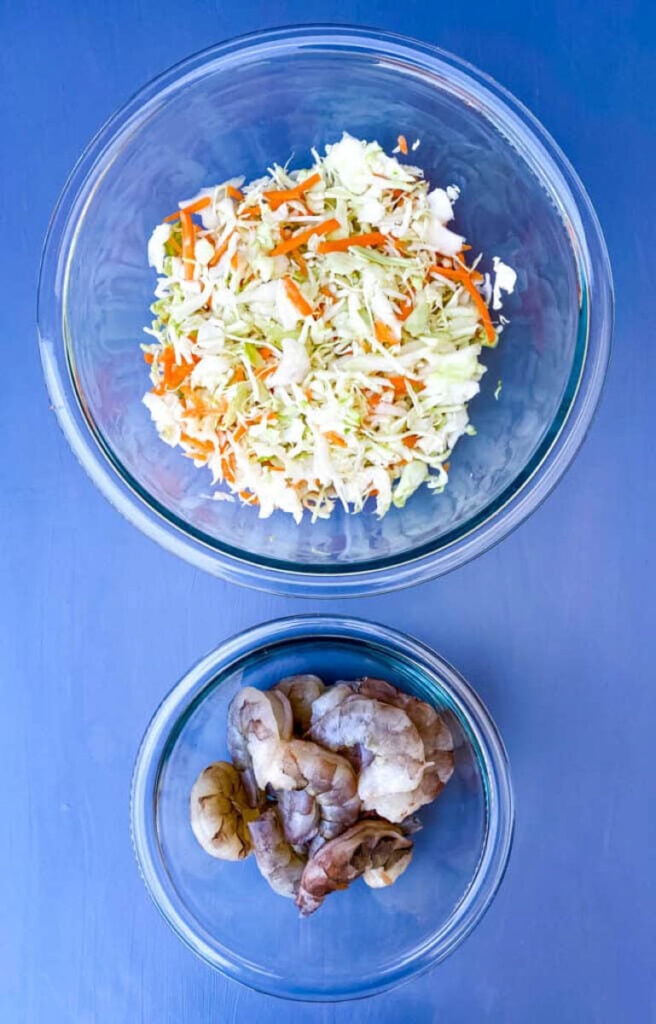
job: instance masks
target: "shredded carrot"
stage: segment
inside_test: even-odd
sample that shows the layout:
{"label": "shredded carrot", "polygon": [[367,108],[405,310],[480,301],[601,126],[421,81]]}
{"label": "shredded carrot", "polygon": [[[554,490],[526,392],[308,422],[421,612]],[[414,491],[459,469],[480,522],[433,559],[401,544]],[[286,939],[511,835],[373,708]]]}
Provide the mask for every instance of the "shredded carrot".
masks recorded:
{"label": "shredded carrot", "polygon": [[383,398],[383,393],[372,393],[368,398],[368,403],[370,407],[375,408]]}
{"label": "shredded carrot", "polygon": [[195,238],[192,219],[190,213],[185,210],[180,215],[182,234],[182,258],[184,262],[184,276],[187,281],[193,279],[194,269]]}
{"label": "shredded carrot", "polygon": [[307,263],[301,253],[296,250],[291,253],[292,259],[296,262],[303,277],[307,277],[308,275]]}
{"label": "shredded carrot", "polygon": [[262,346],[257,349],[258,353],[264,360],[268,360],[275,357],[276,354],[274,350],[266,346]]}
{"label": "shredded carrot", "polygon": [[229,383],[243,382],[246,378],[244,367],[241,364],[236,367],[232,376]]}
{"label": "shredded carrot", "polygon": [[254,205],[244,210],[239,214],[240,218],[245,219],[254,219],[261,216],[262,212],[260,204]]}
{"label": "shredded carrot", "polygon": [[148,352],[144,352],[143,355],[144,356],[144,360],[147,364],[152,365],[154,361],[154,356],[152,353]]}
{"label": "shredded carrot", "polygon": [[407,448],[413,449],[416,445],[419,439],[419,436],[413,434],[403,439],[403,443]]}
{"label": "shredded carrot", "polygon": [[396,337],[392,328],[381,320],[374,320],[374,331],[376,339],[383,344],[396,344],[398,339]]}
{"label": "shredded carrot", "polygon": [[353,246],[375,246],[384,244],[387,240],[387,236],[377,231],[358,235],[354,235],[344,238],[332,241],[321,242],[318,246],[317,253],[326,253],[345,250]]}
{"label": "shredded carrot", "polygon": [[407,141],[404,135],[400,134],[397,139],[398,145],[400,150],[403,155],[408,155],[408,146]]}
{"label": "shredded carrot", "polygon": [[255,505],[259,503],[256,495],[248,491],[244,490],[239,492],[239,496],[246,502],[251,505]]}
{"label": "shredded carrot", "polygon": [[163,218],[163,222],[168,222],[177,220],[184,214],[190,215],[199,211],[211,205],[212,200],[210,196],[205,196],[183,208]]}
{"label": "shredded carrot", "polygon": [[228,197],[241,203],[244,199],[244,194],[240,190],[236,188],[229,184],[226,189],[226,193]]}
{"label": "shredded carrot", "polygon": [[342,436],[330,430],[329,432],[324,433],[324,437],[332,443],[344,448],[348,447],[347,443]]}
{"label": "shredded carrot", "polygon": [[255,375],[257,379],[262,380],[276,372],[277,366],[275,365],[269,365],[264,367],[257,371]]}
{"label": "shredded carrot", "polygon": [[406,378],[402,376],[390,375],[388,379],[393,388],[396,395],[406,394]]}
{"label": "shredded carrot", "polygon": [[313,235],[318,234],[322,235],[337,230],[340,226],[339,221],[333,218],[331,218],[298,233],[282,241],[270,252],[270,256],[282,255],[291,252],[307,242]]}
{"label": "shredded carrot", "polygon": [[233,453],[230,453],[227,459],[222,459],[221,465],[223,476],[228,482],[234,483],[235,479],[235,462]]}
{"label": "shredded carrot", "polygon": [[468,270],[460,268],[454,269],[434,265],[430,267],[430,272],[435,272],[451,280],[461,283],[470,295],[481,319],[488,342],[492,346],[496,344],[497,336],[486,304],[472,280]]}
{"label": "shredded carrot", "polygon": [[311,402],[313,401],[313,394],[311,390],[312,389],[306,388],[304,391],[305,396],[308,401]]}
{"label": "shredded carrot", "polygon": [[235,431],[233,435],[233,441],[238,442],[247,432],[247,428],[244,424],[240,424]]}
{"label": "shredded carrot", "polygon": [[223,242],[215,251],[208,264],[209,268],[215,266],[220,260],[227,250],[230,239],[235,231],[231,231]]}
{"label": "shredded carrot", "polygon": [[182,441],[193,446],[203,453],[209,454],[213,453],[215,449],[213,443],[209,441],[204,441],[182,432],[180,436]]}
{"label": "shredded carrot", "polygon": [[[175,354],[173,347],[169,346],[163,351],[159,357],[159,361],[162,365],[163,371],[162,385],[164,390],[174,390],[182,384],[192,370],[194,365],[200,360],[194,355],[192,363],[185,363],[177,364],[175,360]],[[163,390],[155,392],[162,394]]]}
{"label": "shredded carrot", "polygon": [[332,299],[333,301],[337,301],[337,297],[333,291],[329,286],[321,286],[319,290],[321,294]]}
{"label": "shredded carrot", "polygon": [[401,301],[399,311],[397,314],[398,319],[403,322],[409,317],[413,310],[413,302],[410,298],[406,298]]}
{"label": "shredded carrot", "polygon": [[443,463],[443,468],[447,473],[450,469],[450,461],[449,463],[448,461]]}
{"label": "shredded carrot", "polygon": [[396,250],[403,255],[406,255],[407,251],[407,247],[403,242],[394,236],[390,235],[389,238],[393,245]]}
{"label": "shredded carrot", "polygon": [[414,380],[410,378],[399,375],[387,375],[387,379],[393,388],[396,396],[405,395],[407,394],[407,389],[406,385],[410,385],[414,391],[420,391],[424,389],[425,385],[423,382]]}
{"label": "shredded carrot", "polygon": [[233,253],[230,261],[232,269],[237,270],[239,263],[239,254],[237,249]]}
{"label": "shredded carrot", "polygon": [[316,173],[290,189],[275,190],[262,193],[267,200],[272,210],[276,210],[283,202],[300,199],[305,192],[312,188],[322,180],[320,174]]}
{"label": "shredded carrot", "polygon": [[292,303],[302,316],[309,316],[313,313],[313,308],[305,298],[298,287],[291,278],[285,277],[283,280],[286,294]]}

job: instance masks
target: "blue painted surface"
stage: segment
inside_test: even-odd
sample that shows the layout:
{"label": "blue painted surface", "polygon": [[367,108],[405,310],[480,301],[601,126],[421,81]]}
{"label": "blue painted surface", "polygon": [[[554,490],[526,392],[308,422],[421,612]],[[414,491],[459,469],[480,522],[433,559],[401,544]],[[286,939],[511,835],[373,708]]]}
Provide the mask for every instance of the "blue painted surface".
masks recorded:
{"label": "blue painted surface", "polygon": [[[9,1024],[198,1024],[243,1021],[302,1024],[468,1022],[641,1022],[656,1020],[653,848],[655,677],[653,381],[656,377],[653,304],[654,22],[651,4],[608,0],[443,4],[391,0],[228,4],[191,0],[139,0],[126,4],[6,0],[0,11],[0,111],[3,145],[0,212],[3,360],[0,620],[2,795],[3,825],[0,843],[0,1020]],[[571,472],[542,509],[504,544],[448,578],[404,594],[323,607],[375,618],[413,632],[455,663],[483,695],[505,736],[513,764],[518,807],[516,842],[509,873],[493,908],[466,945],[435,971],[393,993],[352,1006],[290,1006],[253,994],[213,974],[181,946],[151,906],[137,873],[129,843],[127,804],[132,761],[146,722],[163,693],[201,652],[246,626],[308,605],[227,587],[167,555],[123,522],[84,478],[57,427],[42,386],[32,314],[39,250],[51,207],[74,159],[105,117],[148,78],[186,54],[236,33],[280,23],[326,19],[369,23],[423,37],[470,59],[507,86],[539,116],[575,163],[598,209],[613,259],[618,300],[615,354],[604,401],[588,441]]]}

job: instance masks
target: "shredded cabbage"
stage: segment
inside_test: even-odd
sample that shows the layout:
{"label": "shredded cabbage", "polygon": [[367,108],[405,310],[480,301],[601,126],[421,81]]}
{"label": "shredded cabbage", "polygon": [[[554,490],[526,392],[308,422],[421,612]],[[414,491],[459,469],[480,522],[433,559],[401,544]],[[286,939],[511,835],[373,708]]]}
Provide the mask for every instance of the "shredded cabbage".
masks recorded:
{"label": "shredded cabbage", "polygon": [[[481,293],[487,284],[465,256],[464,238],[448,227],[459,192],[455,186],[431,190],[421,171],[385,154],[377,142],[363,142],[346,134],[307,169],[294,171],[275,165],[267,176],[245,185],[236,177],[181,203],[182,214],[156,226],[148,246],[149,261],[158,274],[149,344],[142,345],[153,385],[144,399],[162,439],[211,471],[219,501],[235,494],[265,517],[282,508],[299,522],[305,509],[315,518],[330,516],[337,501],[356,513],[374,496],[378,516],[403,505],[424,482],[437,493],[446,486],[452,449],[463,433],[473,433],[466,410],[486,369],[479,359],[483,345],[495,345],[498,337]],[[501,264],[505,275],[493,298],[514,284],[512,270]]]}

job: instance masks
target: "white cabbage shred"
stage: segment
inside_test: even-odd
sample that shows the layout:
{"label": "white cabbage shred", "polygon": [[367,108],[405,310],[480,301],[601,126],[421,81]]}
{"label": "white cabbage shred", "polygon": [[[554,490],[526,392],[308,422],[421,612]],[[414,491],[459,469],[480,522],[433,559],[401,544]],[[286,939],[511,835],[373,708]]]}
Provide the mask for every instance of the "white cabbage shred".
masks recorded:
{"label": "white cabbage shred", "polygon": [[[299,520],[307,509],[313,518],[330,516],[336,502],[357,513],[373,497],[378,516],[403,505],[424,482],[438,493],[447,485],[450,453],[463,433],[473,433],[466,410],[485,370],[480,360],[482,346],[496,344],[497,334],[484,302],[485,282],[468,256],[464,237],[448,227],[459,192],[457,186],[430,189],[421,171],[385,154],[378,143],[361,141],[346,134],[306,169],[293,172],[275,165],[267,176],[247,185],[235,177],[182,203],[183,215],[156,226],[148,246],[148,260],[158,274],[149,344],[142,345],[153,385],[144,399],[161,438],[211,471],[218,501],[235,494],[265,517],[280,508]],[[501,292],[514,289],[516,273],[495,257],[494,311],[501,307]]]}

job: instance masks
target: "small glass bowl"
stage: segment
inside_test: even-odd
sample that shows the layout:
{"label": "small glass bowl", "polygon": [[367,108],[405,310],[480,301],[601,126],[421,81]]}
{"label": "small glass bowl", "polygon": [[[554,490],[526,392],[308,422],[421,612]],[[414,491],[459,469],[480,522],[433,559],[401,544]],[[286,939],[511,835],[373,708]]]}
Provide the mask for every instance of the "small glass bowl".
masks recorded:
{"label": "small glass bowl", "polygon": [[[486,550],[530,514],[558,481],[582,441],[598,401],[608,360],[612,319],[612,286],[606,249],[595,214],[578,178],[551,138],[522,105],[488,77],[458,59],[420,41],[374,31],[332,26],[304,26],[269,31],[225,43],[189,58],[146,86],[100,130],[75,167],[54,213],[45,246],[39,288],[38,324],[43,366],[53,406],[76,455],[101,491],[141,530],[192,563],[228,580],[288,594],[335,597],[381,592],[432,578]],[[399,132],[422,143],[412,156],[433,184],[460,186],[455,225],[484,255],[483,271],[496,255],[518,270],[517,288],[502,310],[510,320],[496,349],[483,354],[488,371],[469,411],[478,436],[462,438],[452,455],[449,486],[440,497],[422,487],[402,510],[393,509],[379,522],[372,507],[355,516],[338,509],[329,520],[296,525],[285,512],[260,520],[255,509],[211,500],[211,477],[160,440],[141,401],[150,381],[139,349],[156,279],[146,260],[146,243],[154,225],[182,199],[237,172],[253,179],[274,161],[304,166],[311,148],[337,140],[345,130],[393,149]]]}
{"label": "small glass bowl", "polygon": [[[248,630],[222,644],[187,673],[161,704],[149,725],[137,757],[132,786],[131,819],[134,848],[144,881],[157,907],[180,938],[203,960],[233,979],[271,995],[300,1000],[337,1000],[361,997],[385,990],[436,964],[460,944],[490,905],[505,872],[513,831],[513,798],[506,751],[488,712],[463,678],[433,651],[406,634],[358,619],[307,615],[276,620]],[[301,920],[293,903],[273,893],[259,874],[253,856],[240,863],[222,862],[208,856],[195,841],[189,822],[189,794],[197,774],[212,761],[227,758],[225,738],[227,709],[236,691],[248,684],[265,690],[286,675],[313,671],[328,682],[367,675],[381,677],[433,704],[447,717],[456,745],[454,775],[436,801],[419,813],[425,827],[415,837],[415,854],[407,871],[390,888],[371,890],[359,880],[346,891],[332,894],[315,915]]]}

